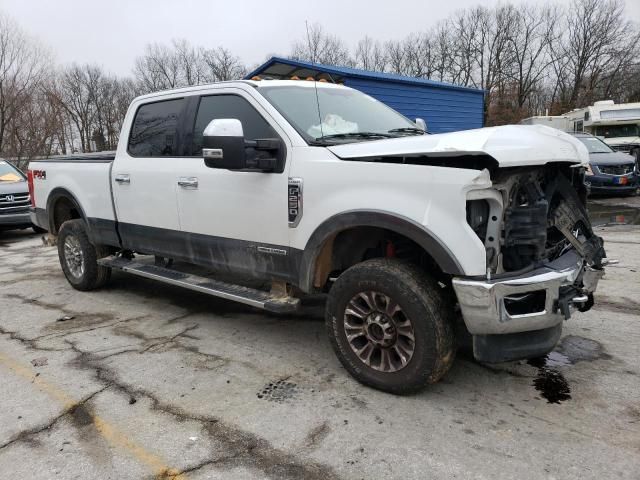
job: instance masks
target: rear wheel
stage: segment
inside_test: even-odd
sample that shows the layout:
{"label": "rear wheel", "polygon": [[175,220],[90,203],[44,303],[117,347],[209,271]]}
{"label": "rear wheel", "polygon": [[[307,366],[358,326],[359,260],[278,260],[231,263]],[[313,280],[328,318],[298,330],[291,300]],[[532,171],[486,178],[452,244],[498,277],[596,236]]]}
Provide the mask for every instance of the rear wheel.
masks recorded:
{"label": "rear wheel", "polygon": [[108,282],[111,274],[111,269],[98,265],[97,260],[107,255],[107,250],[103,247],[93,245],[89,240],[84,221],[79,219],[75,219],[64,222],[59,230],[57,243],[60,263],[65,276],[70,284],[77,290],[86,291],[102,287]]}
{"label": "rear wheel", "polygon": [[327,328],[332,345],[343,366],[360,382],[383,391],[400,394],[418,391],[428,384],[437,382],[449,369],[455,356],[455,341],[452,318],[453,308],[445,299],[438,284],[413,265],[394,259],[374,259],[353,266],[342,274],[334,284],[329,294],[326,316]]}

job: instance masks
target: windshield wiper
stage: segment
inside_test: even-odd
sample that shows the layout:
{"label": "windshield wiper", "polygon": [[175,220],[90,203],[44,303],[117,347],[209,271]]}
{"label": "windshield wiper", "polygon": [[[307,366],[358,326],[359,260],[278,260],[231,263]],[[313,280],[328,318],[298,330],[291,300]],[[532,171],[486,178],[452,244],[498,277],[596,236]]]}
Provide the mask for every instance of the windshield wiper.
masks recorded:
{"label": "windshield wiper", "polygon": [[327,135],[324,135],[315,139],[317,141],[321,141],[334,139],[367,138],[394,138],[394,135],[389,134],[385,133],[373,132],[352,132],[348,133],[343,133]]}
{"label": "windshield wiper", "polygon": [[414,133],[418,135],[422,135],[428,133],[423,130],[419,128],[415,127],[403,127],[401,128],[395,128],[388,131],[390,133]]}

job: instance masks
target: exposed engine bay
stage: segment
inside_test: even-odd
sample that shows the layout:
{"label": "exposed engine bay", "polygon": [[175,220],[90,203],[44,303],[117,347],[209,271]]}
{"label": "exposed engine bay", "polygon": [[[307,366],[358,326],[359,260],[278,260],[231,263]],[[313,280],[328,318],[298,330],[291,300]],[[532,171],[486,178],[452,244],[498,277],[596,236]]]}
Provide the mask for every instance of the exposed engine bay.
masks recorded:
{"label": "exposed engine bay", "polygon": [[[467,204],[467,220],[478,236],[484,242],[487,254],[487,280],[516,277],[562,261],[568,257],[582,259],[583,269],[572,283],[560,286],[556,299],[551,307],[552,314],[558,312],[566,318],[570,317],[570,307],[575,306],[581,311],[589,310],[593,304],[593,290],[603,272],[603,261],[606,256],[602,239],[593,232],[586,208],[586,190],[583,183],[583,167],[563,164],[550,164],[543,167],[498,170],[492,175],[493,191],[485,193],[485,198],[472,194]],[[540,314],[546,310],[548,292],[543,289],[522,292],[503,296],[504,308],[508,315]]]}
{"label": "exposed engine bay", "polygon": [[[501,202],[490,198],[467,201],[468,222],[487,247],[488,274],[498,275],[533,269],[558,258],[569,249],[574,248],[592,268],[599,269],[605,255],[602,239],[593,233],[586,209],[586,189],[583,185],[583,168],[562,164],[551,164],[539,167],[497,170],[493,176],[493,188],[501,194]],[[501,212],[502,222],[497,217],[496,212]],[[492,221],[496,224],[492,233]]]}

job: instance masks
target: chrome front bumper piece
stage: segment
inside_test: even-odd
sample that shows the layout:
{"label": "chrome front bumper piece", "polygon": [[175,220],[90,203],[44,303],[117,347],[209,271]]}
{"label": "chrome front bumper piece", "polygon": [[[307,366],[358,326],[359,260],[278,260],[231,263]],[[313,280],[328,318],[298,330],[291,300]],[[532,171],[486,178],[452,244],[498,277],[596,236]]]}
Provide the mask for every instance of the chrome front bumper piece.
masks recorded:
{"label": "chrome front bumper piece", "polygon": [[[605,270],[596,270],[584,265],[584,261],[575,251],[571,250],[552,262],[540,268],[522,275],[491,280],[477,280],[457,277],[453,279],[453,285],[467,329],[474,335],[507,334],[545,329],[558,325],[566,318],[559,304],[562,296],[561,287],[575,287],[576,297],[568,301],[569,307],[580,302],[584,303],[589,294],[595,290]],[[532,307],[533,311],[526,313],[510,314],[504,300],[523,299],[527,294],[537,295],[540,300],[538,307]]]}

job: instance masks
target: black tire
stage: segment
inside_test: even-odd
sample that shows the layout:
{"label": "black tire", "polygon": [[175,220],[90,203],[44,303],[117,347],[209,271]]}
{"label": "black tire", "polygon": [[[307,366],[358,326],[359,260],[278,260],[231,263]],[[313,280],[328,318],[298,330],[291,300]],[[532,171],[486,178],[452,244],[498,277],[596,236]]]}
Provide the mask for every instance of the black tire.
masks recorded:
{"label": "black tire", "polygon": [[[331,344],[344,367],[361,383],[380,390],[396,394],[409,394],[423,389],[426,385],[437,382],[449,369],[455,357],[455,338],[453,320],[453,305],[436,282],[415,266],[396,259],[372,259],[353,266],[340,275],[330,290],[326,310],[326,323]],[[381,346],[373,347],[374,353],[369,355],[369,365],[354,351],[361,347],[354,342],[371,342],[369,333],[352,335],[351,344],[347,337],[346,328],[351,329],[356,318],[345,312],[349,304],[351,313],[355,304],[351,303],[361,292],[372,292],[375,304],[376,298],[389,299],[401,308],[400,320],[396,317],[387,317],[395,327],[387,331],[400,332],[400,324],[406,325],[406,318],[412,327],[413,342],[397,333],[395,343],[387,348]],[[413,350],[408,360],[391,351],[399,341],[410,347],[413,343]],[[380,364],[374,366],[375,348],[379,349]],[[371,327],[372,313],[362,323],[367,326],[363,331]],[[395,356],[396,370],[391,371],[392,360],[389,355]],[[385,362],[382,350],[387,350]],[[396,367],[404,362],[404,366]]]}
{"label": "black tire", "polygon": [[103,287],[111,277],[111,269],[96,264],[98,259],[108,255],[106,247],[94,246],[89,240],[84,221],[80,219],[75,219],[64,222],[59,230],[57,244],[60,263],[66,278],[73,288],[83,291],[87,291]]}
{"label": "black tire", "polygon": [[43,234],[47,232],[47,230],[35,225],[32,225],[32,230],[37,234]]}

